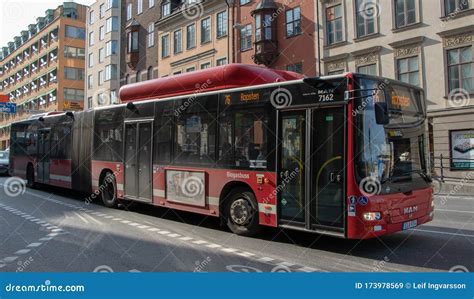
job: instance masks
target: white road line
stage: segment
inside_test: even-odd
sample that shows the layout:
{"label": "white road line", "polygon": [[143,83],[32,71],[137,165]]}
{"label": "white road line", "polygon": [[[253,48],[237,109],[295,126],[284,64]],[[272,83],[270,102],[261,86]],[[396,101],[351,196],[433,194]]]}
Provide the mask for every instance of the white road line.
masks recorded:
{"label": "white road line", "polygon": [[158,233],[163,235],[167,235],[171,233],[172,232],[166,231],[159,231]]}
{"label": "white road line", "polygon": [[218,248],[222,247],[222,245],[216,244],[210,244],[206,245],[206,247],[213,248]]}
{"label": "white road line", "polygon": [[238,251],[237,249],[231,248],[222,248],[221,250],[225,252],[233,253],[234,252]]}
{"label": "white road line", "polygon": [[53,237],[42,237],[44,238],[40,238],[39,241],[48,241],[53,239]]}
{"label": "white road line", "polygon": [[448,212],[461,213],[465,213],[474,214],[474,211],[465,211],[457,210],[441,209],[435,209],[435,212],[439,211]]}
{"label": "white road line", "polygon": [[306,267],[304,267],[297,269],[298,271],[305,272],[315,272],[320,271],[320,270],[310,267],[304,266]]}
{"label": "white road line", "polygon": [[138,226],[138,228],[143,229],[149,228],[149,226],[147,225],[140,225],[142,226]]}
{"label": "white road line", "polygon": [[258,261],[265,262],[271,262],[275,260],[275,259],[268,257],[262,257],[258,259]]}
{"label": "white road line", "polygon": [[168,237],[176,238],[181,236],[181,235],[174,233],[170,234],[169,233]]}
{"label": "white road line", "polygon": [[445,232],[437,231],[422,229],[413,229],[414,231],[423,232],[438,234],[448,235],[459,236],[470,238],[474,238],[474,235],[467,234],[455,233]]}
{"label": "white road line", "polygon": [[29,248],[32,247],[38,247],[42,245],[42,243],[38,242],[34,242],[36,243],[32,243],[26,246]]}
{"label": "white road line", "polygon": [[194,244],[200,245],[208,243],[207,241],[201,240],[197,240],[192,242]]}
{"label": "white road line", "polygon": [[159,231],[159,229],[157,228],[149,228],[148,231],[155,232],[155,231]]}
{"label": "white road line", "polygon": [[78,212],[74,212],[74,210],[72,213],[82,220],[84,222],[87,224],[89,224],[89,221]]}
{"label": "white road line", "polygon": [[102,222],[101,222],[92,216],[86,213],[82,214],[89,219],[93,222],[94,222],[99,225],[102,225]]}
{"label": "white road line", "polygon": [[295,266],[295,264],[287,262],[280,262],[282,263],[278,263],[278,265],[286,267],[290,267]]}
{"label": "white road line", "polygon": [[20,255],[25,254],[31,251],[31,249],[22,249],[17,251],[13,254]]}
{"label": "white road line", "polygon": [[7,257],[3,259],[4,262],[9,263],[14,261],[19,258],[16,256],[9,256],[11,257]]}
{"label": "white road line", "polygon": [[255,256],[255,254],[248,252],[237,252],[236,254],[240,256],[247,257]]}
{"label": "white road line", "polygon": [[188,241],[194,239],[190,237],[180,237],[182,238],[178,238],[183,241]]}

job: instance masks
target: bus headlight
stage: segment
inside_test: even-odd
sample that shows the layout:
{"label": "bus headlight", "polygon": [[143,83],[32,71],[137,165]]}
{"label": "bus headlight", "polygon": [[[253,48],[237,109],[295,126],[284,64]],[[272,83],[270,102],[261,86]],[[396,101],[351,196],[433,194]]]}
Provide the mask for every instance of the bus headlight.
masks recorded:
{"label": "bus headlight", "polygon": [[381,218],[381,213],[379,212],[370,212],[368,213],[364,213],[363,216],[364,220],[369,221],[380,220]]}

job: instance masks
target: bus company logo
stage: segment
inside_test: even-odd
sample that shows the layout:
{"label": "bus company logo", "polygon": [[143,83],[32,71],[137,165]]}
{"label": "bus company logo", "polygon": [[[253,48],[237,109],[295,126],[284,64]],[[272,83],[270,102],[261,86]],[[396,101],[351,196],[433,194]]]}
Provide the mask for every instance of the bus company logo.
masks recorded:
{"label": "bus company logo", "polygon": [[227,178],[238,179],[249,179],[251,175],[243,173],[238,172],[240,173],[227,172]]}
{"label": "bus company logo", "polygon": [[255,93],[251,92],[253,93],[241,93],[240,100],[244,102],[257,101],[261,100],[260,99],[260,95],[259,93]]}
{"label": "bus company logo", "polygon": [[292,94],[288,89],[284,88],[278,88],[273,91],[270,96],[270,100],[272,105],[277,109],[279,109],[291,106],[293,99]]}
{"label": "bus company logo", "polygon": [[382,187],[380,182],[376,177],[370,176],[363,179],[362,179],[359,185],[359,187],[361,191],[364,196],[371,196],[380,194]]}

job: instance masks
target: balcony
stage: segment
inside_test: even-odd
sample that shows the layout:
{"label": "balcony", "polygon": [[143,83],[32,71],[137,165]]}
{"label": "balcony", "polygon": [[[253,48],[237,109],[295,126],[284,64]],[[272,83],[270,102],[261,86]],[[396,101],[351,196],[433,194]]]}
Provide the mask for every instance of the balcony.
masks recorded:
{"label": "balcony", "polygon": [[278,58],[279,54],[276,30],[277,30],[276,21],[274,17],[278,9],[277,6],[273,0],[262,0],[250,14],[255,18],[255,53],[252,57],[256,64],[262,64],[268,67]]}

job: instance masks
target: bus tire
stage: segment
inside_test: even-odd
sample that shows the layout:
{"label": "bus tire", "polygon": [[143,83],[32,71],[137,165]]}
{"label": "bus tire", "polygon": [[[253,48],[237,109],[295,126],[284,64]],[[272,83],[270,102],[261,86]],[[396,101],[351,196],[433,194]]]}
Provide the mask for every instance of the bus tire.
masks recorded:
{"label": "bus tire", "polygon": [[32,189],[35,189],[37,186],[36,181],[35,183],[34,171],[33,167],[30,163],[27,167],[27,171],[26,175],[27,181],[27,186]]}
{"label": "bus tire", "polygon": [[254,194],[249,190],[245,188],[238,188],[229,194],[224,201],[224,207],[223,216],[227,225],[232,232],[238,235],[247,236],[253,236],[260,232],[261,228],[259,224],[258,209],[258,205]]}
{"label": "bus tire", "polygon": [[111,208],[115,208],[118,206],[117,191],[117,186],[115,177],[112,173],[108,172],[104,175],[104,176],[99,186],[103,186],[103,190],[101,192],[101,198],[104,205],[105,206]]}

